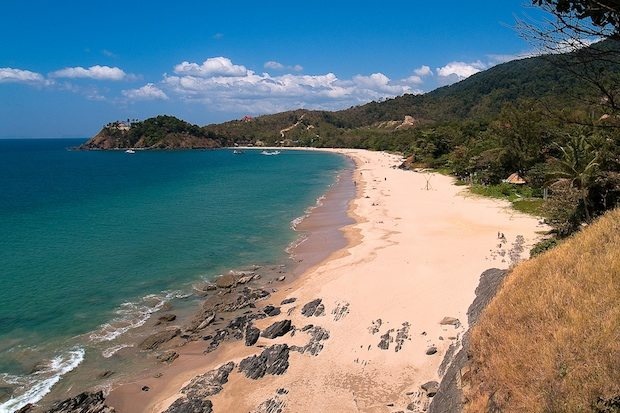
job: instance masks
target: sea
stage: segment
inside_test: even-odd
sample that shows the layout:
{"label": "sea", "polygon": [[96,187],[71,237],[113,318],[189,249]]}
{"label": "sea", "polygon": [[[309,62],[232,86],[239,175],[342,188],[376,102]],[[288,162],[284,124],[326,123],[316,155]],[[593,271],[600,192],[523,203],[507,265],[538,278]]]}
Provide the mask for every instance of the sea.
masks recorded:
{"label": "sea", "polygon": [[140,151],[130,154],[120,151],[73,151],[84,139],[1,139],[0,144],[0,413],[10,412],[40,400],[82,364],[105,359],[131,343],[124,339],[170,301],[192,300],[192,286],[202,280],[210,280],[230,270],[252,266],[269,266],[286,260],[288,247],[295,244],[301,235],[294,228],[350,164],[343,156],[325,152],[288,150],[277,153],[255,149],[236,154],[231,150]]}

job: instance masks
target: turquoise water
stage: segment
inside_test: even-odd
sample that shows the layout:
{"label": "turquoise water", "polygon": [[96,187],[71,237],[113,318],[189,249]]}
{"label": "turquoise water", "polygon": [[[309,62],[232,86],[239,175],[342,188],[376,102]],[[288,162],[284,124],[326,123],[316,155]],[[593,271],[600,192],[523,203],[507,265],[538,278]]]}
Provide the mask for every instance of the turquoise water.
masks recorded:
{"label": "turquoise water", "polygon": [[[318,152],[286,151],[276,156],[263,156],[258,149],[234,156],[230,150],[125,153],[121,152],[69,151],[65,148],[81,143],[75,140],[48,139],[44,140],[0,140],[0,374],[0,387],[10,388],[0,401],[0,411],[10,411],[12,406],[6,400],[32,388],[32,371],[44,364],[50,374],[40,376],[39,381],[50,379],[52,371],[67,371],[84,357],[84,336],[93,342],[114,339],[126,329],[139,324],[168,298],[188,291],[195,280],[246,265],[276,262],[296,236],[290,222],[303,214],[329,186],[346,163],[340,156]],[[27,396],[32,399],[54,383],[48,382],[38,391]]]}

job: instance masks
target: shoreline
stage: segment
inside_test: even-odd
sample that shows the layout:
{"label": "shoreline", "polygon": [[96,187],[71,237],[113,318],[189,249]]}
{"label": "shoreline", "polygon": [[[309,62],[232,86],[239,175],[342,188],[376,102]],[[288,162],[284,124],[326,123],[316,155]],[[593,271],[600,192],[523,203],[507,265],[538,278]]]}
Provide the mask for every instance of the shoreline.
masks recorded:
{"label": "shoreline", "polygon": [[[77,367],[63,376],[57,384],[33,407],[33,411],[44,411],[60,400],[75,396],[82,391],[94,391],[103,390],[105,394],[112,388],[136,378],[151,375],[166,366],[154,359],[158,351],[141,351],[138,346],[144,338],[173,326],[183,327],[188,325],[199,311],[206,294],[202,293],[195,287],[215,282],[216,277],[207,282],[197,278],[190,289],[184,292],[181,297],[174,298],[150,314],[148,319],[141,326],[133,328],[123,334],[122,345],[109,345],[107,351],[113,349],[109,355],[100,354],[96,348],[89,348],[89,356]],[[339,204],[344,193],[345,198],[349,192],[346,175],[352,173],[354,167],[350,164],[345,164],[332,183],[326,188],[324,193],[297,218],[290,224],[297,238],[281,252],[281,257],[273,262],[258,263],[249,267],[232,267],[229,273],[240,273],[252,272],[263,279],[247,283],[250,288],[275,290],[281,288],[285,288],[305,270],[316,265],[332,252],[344,246],[346,241],[339,231],[339,227],[351,223],[344,208],[332,206],[332,197]],[[318,228],[314,218],[317,214],[330,217],[333,225],[327,228]],[[223,300],[211,293],[207,294],[217,303],[225,303],[227,296],[235,293],[234,289],[229,291],[219,290],[215,293],[227,292]],[[312,241],[316,231],[321,238],[327,236],[332,238],[331,246]],[[171,323],[159,323],[158,318],[167,313],[174,313],[177,318]],[[163,346],[169,351],[185,344],[177,341],[169,346]],[[232,311],[229,316],[221,314],[228,321],[234,319]],[[123,363],[130,363],[135,370],[122,367]],[[283,282],[276,279],[283,275],[287,278]],[[321,248],[316,248],[316,244],[321,244]],[[245,286],[239,285],[238,291]]]}
{"label": "shoreline", "polygon": [[[282,313],[274,317],[254,320],[252,325],[263,331],[275,321],[289,320],[296,329],[275,339],[259,338],[255,346],[245,346],[243,340],[228,343],[215,353],[203,354],[204,344],[199,342],[186,346],[178,360],[171,364],[164,383],[152,377],[148,382],[130,383],[112,390],[106,402],[120,413],[130,411],[158,412],[166,410],[175,400],[185,398],[180,391],[193,378],[232,361],[235,365],[221,391],[208,397],[216,411],[250,411],[269,401],[286,407],[285,411],[346,411],[391,412],[411,406],[422,409],[429,400],[420,388],[421,383],[439,379],[438,369],[448,348],[458,342],[467,328],[466,310],[474,300],[479,274],[493,266],[508,268],[538,237],[535,232],[541,229],[536,219],[508,210],[502,201],[467,198],[449,177],[398,170],[399,157],[385,153],[346,149],[333,151],[350,156],[355,162],[356,197],[348,206],[355,223],[344,228],[347,246],[305,272],[285,288],[275,292],[261,304],[281,305]],[[274,345],[296,350],[307,342],[308,325],[319,326],[329,335],[315,356],[296,352],[287,353],[287,370],[281,374],[253,380],[238,371],[237,366],[242,360]],[[325,309],[308,317],[300,313],[301,307],[315,299],[321,299]],[[459,319],[451,324],[440,324],[444,316]],[[295,303],[282,305],[281,300],[296,297]],[[500,232],[505,234],[504,241],[497,239]]]}

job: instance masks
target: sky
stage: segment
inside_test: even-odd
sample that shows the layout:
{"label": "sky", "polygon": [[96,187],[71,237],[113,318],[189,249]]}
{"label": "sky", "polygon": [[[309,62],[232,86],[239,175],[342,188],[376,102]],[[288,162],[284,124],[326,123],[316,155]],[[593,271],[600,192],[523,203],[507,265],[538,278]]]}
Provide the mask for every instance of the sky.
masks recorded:
{"label": "sky", "polygon": [[200,125],[299,108],[336,110],[409,93],[422,93],[459,81],[477,72],[530,53],[530,45],[515,31],[515,19],[536,16],[537,10],[527,6],[528,0],[360,1],[244,1],[179,0],[171,1],[1,0],[0,31],[0,137],[90,137],[109,121],[169,114]]}

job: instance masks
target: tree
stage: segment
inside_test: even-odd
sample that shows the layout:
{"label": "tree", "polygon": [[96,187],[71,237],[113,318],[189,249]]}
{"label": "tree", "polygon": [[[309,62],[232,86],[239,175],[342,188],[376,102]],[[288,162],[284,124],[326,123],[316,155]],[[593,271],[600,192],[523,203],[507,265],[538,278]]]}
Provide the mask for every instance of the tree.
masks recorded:
{"label": "tree", "polygon": [[592,102],[603,107],[607,113],[620,113],[620,76],[617,71],[609,68],[620,68],[620,2],[616,0],[532,0],[532,4],[538,5],[552,17],[543,21],[519,20],[517,26],[523,37],[530,41],[541,53],[555,55],[549,59],[558,69],[566,70],[585,81],[599,93],[599,98]]}
{"label": "tree", "polygon": [[591,220],[588,204],[589,191],[597,176],[599,164],[599,154],[588,141],[584,133],[577,136],[572,136],[565,146],[556,145],[562,154],[562,158],[552,158],[552,164],[554,168],[549,176],[555,183],[562,182],[566,182],[572,187],[579,191],[580,196],[585,215],[587,221]]}

